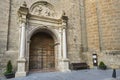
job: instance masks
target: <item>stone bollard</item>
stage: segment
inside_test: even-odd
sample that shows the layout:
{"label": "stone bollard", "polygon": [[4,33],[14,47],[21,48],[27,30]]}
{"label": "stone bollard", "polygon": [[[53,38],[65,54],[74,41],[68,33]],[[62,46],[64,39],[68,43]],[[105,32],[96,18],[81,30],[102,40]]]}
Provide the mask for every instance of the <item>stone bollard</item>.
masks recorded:
{"label": "stone bollard", "polygon": [[116,78],[116,69],[113,69],[112,77],[115,78]]}

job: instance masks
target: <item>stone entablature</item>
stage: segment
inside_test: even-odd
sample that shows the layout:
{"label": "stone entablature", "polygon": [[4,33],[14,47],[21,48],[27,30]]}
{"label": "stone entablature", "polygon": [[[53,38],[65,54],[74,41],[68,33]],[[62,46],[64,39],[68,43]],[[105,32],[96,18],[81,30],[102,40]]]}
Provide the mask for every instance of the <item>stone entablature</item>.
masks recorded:
{"label": "stone entablature", "polygon": [[[41,25],[41,24],[48,25],[57,26],[55,27],[59,26],[58,27],[63,25],[61,25],[62,23],[62,19],[56,19],[47,17],[43,17],[36,15],[31,15],[30,13],[29,21],[28,22],[32,24],[36,24]],[[45,24],[46,23],[48,24]]]}

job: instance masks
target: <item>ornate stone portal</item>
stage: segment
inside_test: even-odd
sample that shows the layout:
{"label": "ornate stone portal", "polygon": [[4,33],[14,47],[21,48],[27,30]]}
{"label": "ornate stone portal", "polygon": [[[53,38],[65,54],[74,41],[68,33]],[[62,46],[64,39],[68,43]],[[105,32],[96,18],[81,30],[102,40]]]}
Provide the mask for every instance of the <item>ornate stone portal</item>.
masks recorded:
{"label": "ornate stone portal", "polygon": [[24,5],[20,7],[18,11],[19,16],[20,30],[20,48],[18,62],[18,66],[16,74],[16,77],[25,76],[26,76],[27,72],[29,72],[29,63],[30,59],[29,56],[30,50],[29,52],[30,46],[30,40],[32,36],[33,35],[38,32],[45,32],[52,36],[54,40],[55,49],[54,54],[55,52],[55,59],[57,59],[55,63],[55,67],[57,70],[64,71],[69,71],[69,59],[67,57],[67,49],[66,40],[66,36],[67,20],[68,20],[67,16],[63,15],[58,19],[56,19],[57,14],[56,13],[53,6],[50,4],[46,2],[39,2],[34,4],[33,4],[30,9],[30,12],[29,9],[27,7],[26,3],[22,4]]}

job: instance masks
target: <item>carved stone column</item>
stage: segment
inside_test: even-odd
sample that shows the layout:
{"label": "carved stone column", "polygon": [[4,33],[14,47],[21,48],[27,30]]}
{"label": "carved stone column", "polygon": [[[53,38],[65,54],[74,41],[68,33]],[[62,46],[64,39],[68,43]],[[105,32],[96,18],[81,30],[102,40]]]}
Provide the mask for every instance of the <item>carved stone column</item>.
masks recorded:
{"label": "carved stone column", "polygon": [[67,58],[67,52],[66,39],[66,31],[65,26],[62,31],[63,39],[63,57],[64,59]]}
{"label": "carved stone column", "polygon": [[25,35],[26,31],[25,33],[26,29],[25,31],[26,23],[24,22],[22,23],[21,24],[21,34],[20,47],[20,52],[19,56],[20,54],[19,58],[22,59],[26,58],[25,57],[25,42],[26,38],[25,40],[26,35],[25,37],[26,33]]}
{"label": "carved stone column", "polygon": [[61,42],[63,41],[61,41],[62,37],[61,39],[62,34],[60,33],[62,33],[61,28],[59,28],[59,32],[58,37],[59,35],[59,39],[58,52],[59,52],[58,55],[58,59],[59,59],[58,63],[58,67],[59,71],[61,68],[61,64],[62,52],[62,46]]}
{"label": "carved stone column", "polygon": [[23,6],[20,7],[18,11],[20,22],[20,30],[21,28],[20,33],[20,47],[18,59],[17,65],[18,63],[17,67],[17,71],[15,75],[15,77],[27,76],[26,75],[26,69],[25,71],[26,65],[25,67],[26,63],[25,54],[26,50],[25,52],[26,44],[26,25],[28,10],[28,8],[26,8],[26,4],[24,2]]}
{"label": "carved stone column", "polygon": [[62,24],[63,28],[62,29],[62,64],[61,62],[62,66],[62,71],[70,71],[69,68],[69,60],[67,56],[67,47],[66,34],[66,30],[68,17],[66,16],[62,16],[63,21]]}
{"label": "carved stone column", "polygon": [[25,39],[26,41],[25,37],[26,33],[25,35],[25,23],[22,23],[21,26],[21,35],[20,44],[20,48],[18,60],[18,64],[17,68],[18,66],[17,71],[15,77],[26,76],[25,65],[26,61],[25,56]]}

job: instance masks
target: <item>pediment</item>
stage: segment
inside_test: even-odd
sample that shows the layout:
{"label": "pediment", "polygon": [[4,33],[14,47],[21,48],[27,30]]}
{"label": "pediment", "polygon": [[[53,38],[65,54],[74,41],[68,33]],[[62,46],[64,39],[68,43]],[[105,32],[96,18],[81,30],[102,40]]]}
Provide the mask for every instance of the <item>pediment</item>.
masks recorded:
{"label": "pediment", "polygon": [[38,2],[36,3],[35,3],[31,6],[30,11],[31,14],[34,15],[48,17],[56,17],[57,15],[55,11],[53,6],[50,4],[46,2]]}

